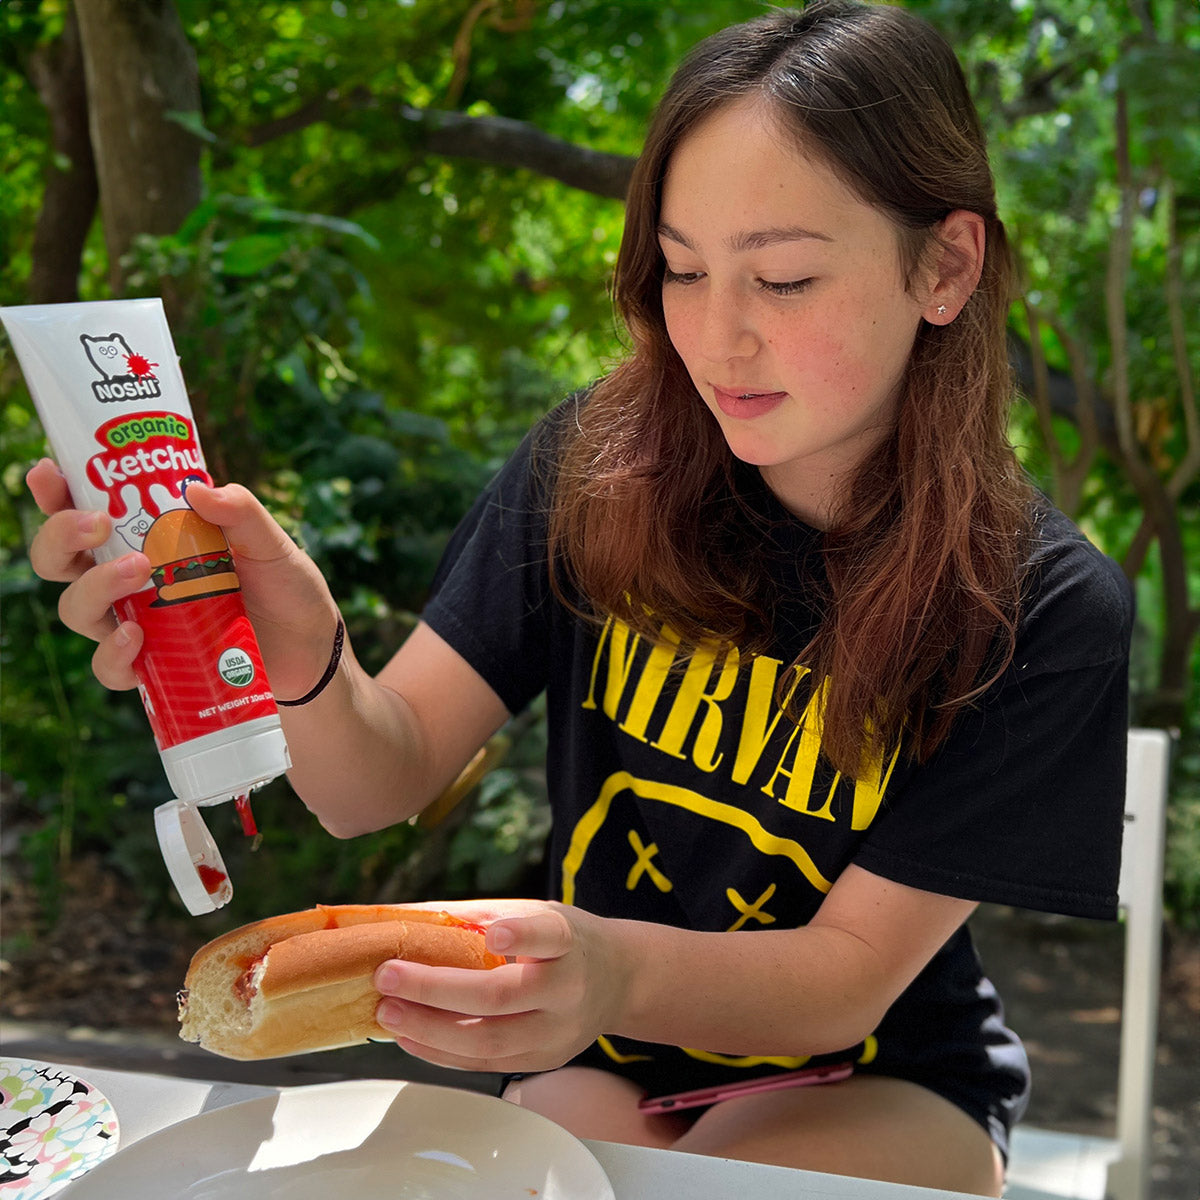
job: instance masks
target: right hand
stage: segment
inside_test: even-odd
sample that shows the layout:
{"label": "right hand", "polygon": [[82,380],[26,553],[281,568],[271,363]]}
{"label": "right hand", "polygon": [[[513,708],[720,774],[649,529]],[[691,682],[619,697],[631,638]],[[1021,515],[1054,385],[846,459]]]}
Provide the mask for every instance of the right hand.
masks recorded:
{"label": "right hand", "polygon": [[[237,484],[214,489],[191,483],[187,500],[199,516],[222,528],[232,550],[246,610],[253,625],[272,688],[281,699],[299,698],[316,684],[328,663],[338,616],[336,604],[315,563],[292,540],[251,492]],[[142,647],[142,630],[133,622],[118,623],[112,607],[116,601],[145,587],[152,571],[148,558],[136,551],[97,565],[92,554],[110,538],[112,519],[105,513],[74,510],[66,481],[52,460],[43,459],[27,473],[26,481],[39,508],[47,517],[29,548],[33,571],[45,580],[69,583],[59,601],[59,614],[65,626],[97,642],[92,668],[99,682],[112,690],[127,690],[138,684],[132,665]]]}

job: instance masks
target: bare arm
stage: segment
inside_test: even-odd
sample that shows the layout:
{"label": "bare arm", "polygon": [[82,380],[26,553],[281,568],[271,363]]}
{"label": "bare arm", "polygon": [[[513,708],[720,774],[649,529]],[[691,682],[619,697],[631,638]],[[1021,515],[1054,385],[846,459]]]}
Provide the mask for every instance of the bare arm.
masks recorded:
{"label": "bare arm", "polygon": [[973,903],[905,887],[851,866],[840,876],[811,924],[795,930],[718,933],[697,932],[649,923],[604,919],[564,905],[510,902],[456,906],[464,913],[491,922],[489,947],[519,960],[481,976],[393,962],[381,968],[375,981],[383,994],[400,998],[381,1003],[380,1020],[414,1053],[444,1065],[480,1070],[536,1070],[557,1067],[604,1032],[734,1054],[809,1055],[836,1051],[864,1040],[907,985],[975,908]]}
{"label": "bare arm", "polygon": [[375,680],[358,665],[349,646],[334,680],[317,699],[305,706],[281,710],[294,765],[288,779],[328,831],[344,838],[386,827],[419,812],[450,784],[489,736],[508,718],[504,705],[482,678],[429,627],[421,623]]}
{"label": "bare arm", "polygon": [[[364,671],[347,643],[336,677],[310,704],[280,710],[294,765],[290,778],[297,791],[326,827],[338,836],[353,836],[412,816],[439,794],[508,715],[496,694],[445,642],[425,626],[418,627],[375,681]],[[276,697],[287,700],[306,694],[323,674],[330,657],[338,615],[335,602],[318,569],[248,490],[234,485],[214,490],[192,485],[187,497],[200,516],[222,527],[234,554],[243,596]],[[117,624],[113,602],[147,585],[150,562],[136,551],[97,567],[91,553],[109,537],[112,522],[106,514],[74,511],[64,478],[51,461],[45,459],[28,473],[28,485],[47,518],[29,551],[34,570],[44,578],[68,583],[60,601],[60,614],[66,626],[98,642],[92,665],[101,684],[120,691],[137,685],[133,664],[142,646],[142,632],[135,623]]]}
{"label": "bare arm", "polygon": [[[714,1047],[736,1054],[811,1054],[831,1052],[860,1042],[876,1027],[892,1003],[974,909],[974,903],[910,888],[851,866],[838,879],[811,924],[794,930],[676,935],[679,931],[649,925],[621,931],[619,936],[631,952],[630,991],[619,1018],[619,1032],[645,1040]],[[686,996],[673,980],[689,978]]]}

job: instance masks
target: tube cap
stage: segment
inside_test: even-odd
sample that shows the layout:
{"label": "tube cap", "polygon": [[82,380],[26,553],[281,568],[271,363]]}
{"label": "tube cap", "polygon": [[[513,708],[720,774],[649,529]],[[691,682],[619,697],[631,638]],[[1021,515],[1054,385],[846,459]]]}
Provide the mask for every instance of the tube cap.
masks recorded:
{"label": "tube cap", "polygon": [[178,799],[158,806],[155,810],[155,826],[162,856],[181,900],[191,915],[202,915],[222,907],[232,898],[233,890],[219,850],[196,807]]}
{"label": "tube cap", "polygon": [[222,729],[162,751],[161,758],[172,791],[183,803],[206,804],[223,802],[284,774],[292,765],[278,715],[272,715]]}

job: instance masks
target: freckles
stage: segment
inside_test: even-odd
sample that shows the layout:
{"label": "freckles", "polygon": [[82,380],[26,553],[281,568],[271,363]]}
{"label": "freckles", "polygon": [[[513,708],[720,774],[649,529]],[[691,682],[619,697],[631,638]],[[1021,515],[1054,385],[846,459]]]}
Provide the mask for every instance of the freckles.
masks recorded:
{"label": "freckles", "polygon": [[841,339],[832,336],[809,333],[790,337],[779,337],[770,342],[772,350],[780,364],[789,372],[796,373],[813,384],[828,386],[840,384],[844,378],[846,364],[853,361]]}
{"label": "freckles", "polygon": [[672,315],[668,313],[665,317],[665,326],[668,339],[677,352],[683,355],[688,351],[692,338],[688,323],[678,315]]}

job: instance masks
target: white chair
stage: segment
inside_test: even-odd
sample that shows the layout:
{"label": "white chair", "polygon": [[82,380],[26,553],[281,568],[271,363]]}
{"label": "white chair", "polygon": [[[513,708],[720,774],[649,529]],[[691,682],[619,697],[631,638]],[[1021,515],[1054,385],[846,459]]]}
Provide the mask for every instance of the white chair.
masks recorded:
{"label": "white chair", "polygon": [[1091,1137],[1018,1125],[1013,1134],[1005,1200],[1148,1200],[1151,1158],[1152,1086],[1156,1050],[1160,973],[1164,831],[1171,742],[1165,731],[1135,728],[1129,732],[1124,832],[1119,894],[1125,929],[1124,981],[1115,1138]]}

